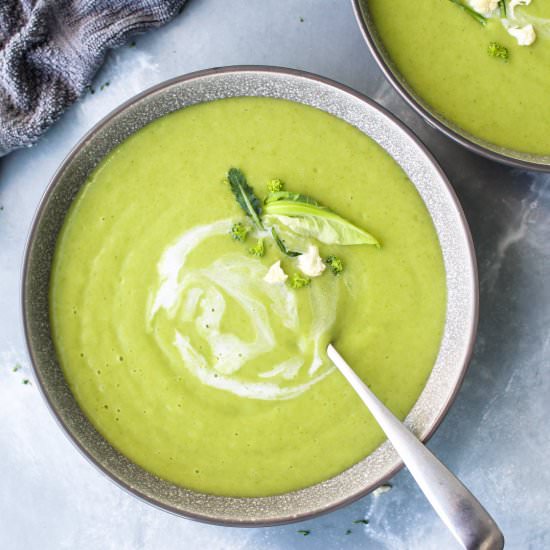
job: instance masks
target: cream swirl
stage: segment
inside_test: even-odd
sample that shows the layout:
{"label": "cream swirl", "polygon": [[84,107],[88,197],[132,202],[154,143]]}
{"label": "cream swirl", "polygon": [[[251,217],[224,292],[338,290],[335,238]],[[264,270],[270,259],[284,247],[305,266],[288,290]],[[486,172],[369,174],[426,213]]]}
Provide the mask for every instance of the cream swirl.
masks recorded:
{"label": "cream swirl", "polygon": [[[148,327],[162,350],[173,359],[175,350],[180,363],[206,385],[244,397],[264,400],[285,399],[296,397],[329,374],[333,368],[325,357],[324,348],[336,316],[338,297],[338,285],[327,278],[324,285],[313,285],[298,298],[296,292],[283,285],[273,285],[263,281],[268,269],[262,262],[245,254],[227,253],[205,265],[189,268],[191,252],[201,252],[199,247],[210,239],[228,233],[233,220],[223,220],[211,224],[198,226],[184,233],[164,251],[157,265],[158,282],[151,290],[147,315]],[[310,300],[306,307],[300,307],[299,300]]]}

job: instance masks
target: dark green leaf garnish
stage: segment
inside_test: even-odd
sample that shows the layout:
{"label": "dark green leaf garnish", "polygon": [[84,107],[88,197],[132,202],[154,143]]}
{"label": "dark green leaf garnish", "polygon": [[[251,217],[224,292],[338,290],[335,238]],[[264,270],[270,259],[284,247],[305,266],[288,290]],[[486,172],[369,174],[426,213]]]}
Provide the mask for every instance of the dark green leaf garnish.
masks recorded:
{"label": "dark green leaf garnish", "polygon": [[257,228],[262,229],[264,228],[260,219],[261,211],[261,203],[254,193],[253,189],[248,184],[244,175],[241,170],[235,168],[231,168],[228,173],[228,181],[231,189],[238,203],[246,214],[252,219]]}
{"label": "dark green leaf garnish", "polygon": [[297,532],[302,535],[305,536],[309,535],[312,532],[309,530],[298,530]]}
{"label": "dark green leaf garnish", "polygon": [[361,524],[368,525],[369,523],[370,522],[366,519],[359,519],[352,522],[355,524]]}

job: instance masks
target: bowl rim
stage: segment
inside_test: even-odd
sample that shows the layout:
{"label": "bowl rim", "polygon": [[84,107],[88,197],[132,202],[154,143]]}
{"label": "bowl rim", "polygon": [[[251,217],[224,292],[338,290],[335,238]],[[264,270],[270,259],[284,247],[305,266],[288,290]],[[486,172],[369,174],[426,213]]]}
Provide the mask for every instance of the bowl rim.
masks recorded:
{"label": "bowl rim", "polygon": [[[539,162],[506,155],[491,149],[473,141],[474,135],[464,131],[463,135],[453,129],[426,107],[419,103],[407,88],[403,84],[398,75],[397,71],[392,68],[388,62],[389,57],[382,52],[373,33],[373,25],[364,17],[362,5],[369,0],[351,0],[353,9],[358,26],[371,54],[385,77],[406,103],[427,122],[448,137],[468,150],[488,159],[516,168],[525,169],[544,173],[550,172],[550,159],[546,162]],[[511,149],[506,149],[518,155],[524,155],[529,154]],[[534,155],[542,158],[546,155]],[[492,144],[487,141],[487,145]]]}
{"label": "bowl rim", "polygon": [[453,389],[441,406],[438,414],[432,423],[418,438],[425,444],[433,435],[448,413],[460,390],[469,366],[476,339],[479,316],[479,285],[477,264],[472,236],[465,216],[457,196],[446,175],[433,155],[416,134],[383,106],[352,88],[333,80],[307,71],[277,66],[263,65],[232,65],[210,68],[186,73],[158,83],[133,96],[108,113],[89,129],[70,150],[53,174],[40,198],[26,238],[21,274],[21,292],[20,299],[24,336],[34,378],[47,407],[64,434],[82,455],[114,484],[140,500],[169,513],[206,524],[239,527],[265,527],[289,524],[307,520],[333,511],[353,503],[384,484],[403,468],[404,464],[400,459],[387,473],[369,486],[360,488],[352,494],[326,506],[317,506],[315,510],[297,514],[282,515],[274,520],[254,519],[238,520],[216,519],[209,515],[186,511],[160,501],[132,486],[112,472],[91,454],[85,446],[80,443],[62,417],[50,397],[32,344],[30,318],[27,307],[28,293],[27,283],[29,278],[32,249],[43,215],[49,204],[48,200],[56,189],[61,176],[88,142],[115,117],[134,104],[147,97],[174,85],[213,75],[237,73],[265,73],[298,77],[323,84],[348,94],[378,111],[392,122],[420,149],[437,173],[458,216],[460,225],[465,237],[473,293],[471,319],[462,364]]}

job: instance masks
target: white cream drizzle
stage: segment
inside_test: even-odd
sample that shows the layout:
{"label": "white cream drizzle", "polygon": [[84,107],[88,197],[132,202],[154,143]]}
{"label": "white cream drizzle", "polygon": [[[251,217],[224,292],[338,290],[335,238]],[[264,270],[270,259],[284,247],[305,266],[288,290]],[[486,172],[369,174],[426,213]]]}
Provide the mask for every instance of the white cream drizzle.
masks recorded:
{"label": "white cream drizzle", "polygon": [[[338,295],[336,283],[328,298],[314,286],[308,289],[311,299],[312,321],[310,327],[303,327],[297,302],[296,292],[284,285],[273,285],[263,280],[268,270],[261,261],[245,254],[229,253],[200,269],[186,270],[188,255],[207,238],[227,234],[234,220],[222,220],[212,224],[195,227],[182,235],[164,251],[157,265],[158,283],[151,292],[147,317],[149,331],[157,339],[165,337],[155,327],[162,312],[169,320],[174,330],[168,341],[158,342],[163,352],[173,345],[185,367],[204,384],[248,398],[269,400],[293,398],[301,394],[333,371],[333,367],[323,360],[324,338],[335,320]],[[290,331],[308,335],[297,339],[297,353],[247,379],[239,375],[249,362],[273,351],[278,345],[271,322],[276,322]],[[226,330],[230,323],[223,323],[228,299],[236,302],[255,329],[255,337],[251,341]],[[208,347],[208,353],[204,353],[196,344],[197,340]],[[306,365],[305,357],[311,358]]]}

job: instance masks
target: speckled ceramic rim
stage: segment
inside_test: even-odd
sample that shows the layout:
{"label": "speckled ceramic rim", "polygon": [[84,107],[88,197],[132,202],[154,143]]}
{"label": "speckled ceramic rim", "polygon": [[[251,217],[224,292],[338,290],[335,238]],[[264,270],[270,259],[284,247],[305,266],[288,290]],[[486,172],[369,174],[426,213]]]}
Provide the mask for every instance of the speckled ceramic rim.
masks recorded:
{"label": "speckled ceramic rim", "polygon": [[351,0],[358,23],[367,44],[372,54],[385,76],[405,101],[423,117],[426,121],[452,139],[475,153],[495,161],[519,168],[546,172],[550,172],[550,156],[529,154],[497,146],[487,141],[478,138],[464,130],[452,122],[439,115],[421,98],[416,94],[394,66],[382,43],[368,10],[368,0]]}
{"label": "speckled ceramic rim", "polygon": [[439,425],[455,397],[464,376],[472,349],[477,324],[478,294],[476,266],[470,234],[462,211],[448,181],[428,151],[407,128],[373,102],[350,89],[320,77],[289,69],[262,67],[229,67],[198,72],[171,80],[139,94],[108,115],[78,143],[55,174],[40,203],[28,240],[23,271],[22,302],[25,334],[37,382],[52,412],[66,433],[86,457],[120,486],[148,502],[168,511],[193,519],[211,523],[240,526],[266,526],[302,520],[347,504],[365,495],[397,472],[403,466],[390,444],[386,442],[371,455],[334,478],[302,490],[266,498],[233,498],[202,494],[184,489],[153,476],[117,452],[93,427],[78,406],[67,385],[57,361],[50,333],[48,296],[50,269],[57,237],[67,211],[90,172],[105,155],[131,134],[158,117],[192,104],[238,96],[260,96],[282,98],[314,106],[347,121],[377,141],[401,166],[416,186],[431,215],[441,243],[447,276],[448,302],[445,329],[436,363],[424,390],[406,420],[407,425],[423,440],[427,439]]}

